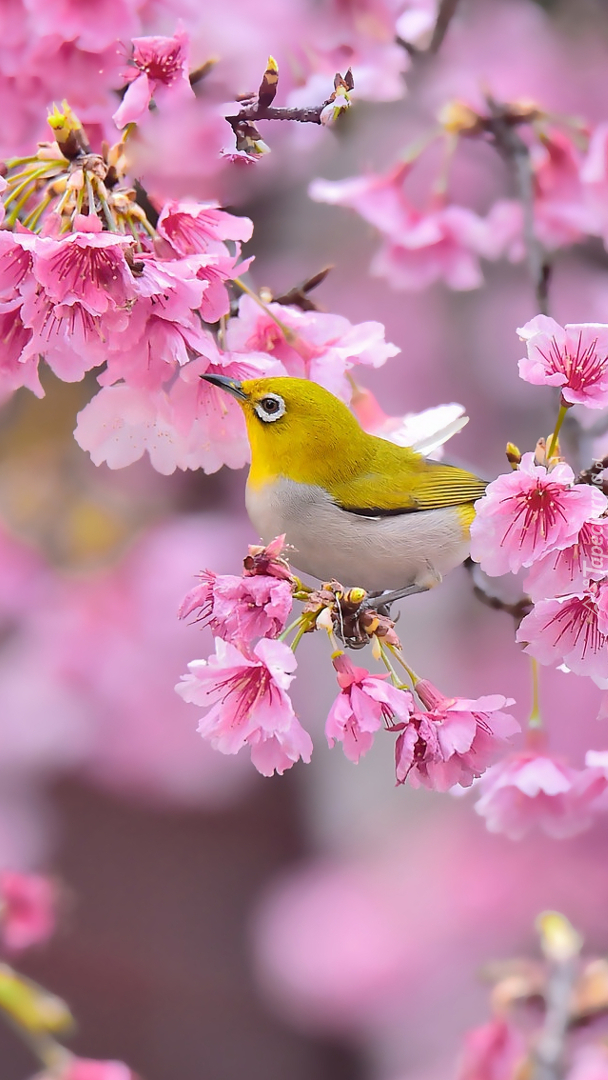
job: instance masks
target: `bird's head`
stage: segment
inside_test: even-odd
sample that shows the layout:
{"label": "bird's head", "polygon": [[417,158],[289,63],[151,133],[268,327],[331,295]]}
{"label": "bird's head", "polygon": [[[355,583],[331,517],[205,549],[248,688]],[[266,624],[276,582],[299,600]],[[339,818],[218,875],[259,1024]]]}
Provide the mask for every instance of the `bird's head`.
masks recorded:
{"label": "bird's head", "polygon": [[232,395],[240,404],[244,412],[252,455],[250,482],[264,483],[269,478],[280,475],[303,483],[322,484],[326,478],[348,472],[352,463],[365,454],[367,437],[345,404],[320,385],[308,380],[289,377],[274,377],[238,381],[221,375],[206,374],[203,379]]}

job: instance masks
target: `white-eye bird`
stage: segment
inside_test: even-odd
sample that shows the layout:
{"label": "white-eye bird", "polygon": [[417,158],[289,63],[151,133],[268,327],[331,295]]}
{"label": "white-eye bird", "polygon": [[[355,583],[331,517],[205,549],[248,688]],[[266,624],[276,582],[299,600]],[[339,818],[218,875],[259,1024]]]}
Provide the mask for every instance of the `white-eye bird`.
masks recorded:
{"label": "white-eye bird", "polygon": [[486,482],[465,470],[428,459],[410,448],[399,446],[364,431],[345,404],[315,382],[291,377],[259,378],[240,382],[224,376],[208,374],[201,377],[234,396],[244,411],[251,451],[251,466],[247,484],[246,504],[249,517],[265,544],[282,533],[295,552],[289,559],[298,570],[325,581],[335,578],[345,586],[358,586],[375,593],[391,590],[382,602],[390,602],[408,594],[424,591],[439,583],[445,574],[465,560],[469,552],[469,529],[474,516],[474,502],[484,494]]}

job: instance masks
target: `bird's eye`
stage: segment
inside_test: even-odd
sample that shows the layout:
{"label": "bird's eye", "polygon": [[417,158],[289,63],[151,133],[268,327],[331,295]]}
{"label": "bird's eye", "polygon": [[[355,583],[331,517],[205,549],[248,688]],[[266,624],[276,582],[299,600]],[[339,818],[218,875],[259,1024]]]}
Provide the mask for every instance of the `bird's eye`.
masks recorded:
{"label": "bird's eye", "polygon": [[265,422],[271,422],[277,420],[285,414],[285,403],[282,397],[277,394],[268,394],[259,400],[255,405],[255,410],[259,418]]}

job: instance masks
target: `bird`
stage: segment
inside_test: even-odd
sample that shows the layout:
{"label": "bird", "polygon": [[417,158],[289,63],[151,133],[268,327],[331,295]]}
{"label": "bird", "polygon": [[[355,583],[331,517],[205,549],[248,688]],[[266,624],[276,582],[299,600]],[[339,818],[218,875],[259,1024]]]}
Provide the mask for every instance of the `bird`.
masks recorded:
{"label": "bird", "polygon": [[246,490],[246,509],[264,544],[282,534],[293,552],[289,559],[297,570],[325,582],[332,580],[365,590],[369,596],[381,596],[384,604],[437,586],[445,574],[467,559],[469,552],[469,530],[475,515],[474,502],[484,494],[488,482],[461,468],[431,460],[411,448],[399,446],[363,430],[347,406],[321,385],[306,379],[279,376],[239,381],[222,375],[208,373],[201,378],[233,396],[243,409],[251,452],[251,463]]}

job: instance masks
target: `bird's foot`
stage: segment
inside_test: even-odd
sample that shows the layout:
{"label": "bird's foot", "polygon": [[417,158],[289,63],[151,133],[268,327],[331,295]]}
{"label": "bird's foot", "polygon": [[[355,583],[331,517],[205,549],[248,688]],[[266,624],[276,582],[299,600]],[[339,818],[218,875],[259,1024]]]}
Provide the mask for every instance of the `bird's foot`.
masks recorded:
{"label": "bird's foot", "polygon": [[390,609],[392,604],[398,600],[405,598],[409,596],[428,591],[429,586],[413,584],[402,589],[389,592],[369,593],[360,605],[357,614],[359,616],[369,610],[373,610],[386,617],[390,617]]}

